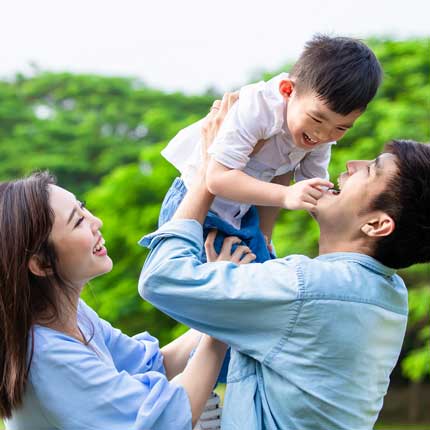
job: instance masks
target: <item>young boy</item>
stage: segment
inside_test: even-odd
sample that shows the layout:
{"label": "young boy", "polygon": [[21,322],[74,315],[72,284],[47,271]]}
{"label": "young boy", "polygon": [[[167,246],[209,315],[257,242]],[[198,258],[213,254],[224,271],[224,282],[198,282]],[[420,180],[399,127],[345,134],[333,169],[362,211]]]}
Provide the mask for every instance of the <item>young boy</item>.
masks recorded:
{"label": "young boy", "polygon": [[[207,173],[207,184],[210,191],[217,196],[205,223],[205,229],[217,228],[219,233],[214,246],[218,252],[225,236],[239,236],[257,256],[255,261],[262,262],[272,257],[267,246],[279,208],[312,210],[322,194],[321,187],[332,187],[327,171],[332,145],[341,138],[363,112],[375,94],[381,81],[382,73],[381,67],[373,52],[363,43],[352,38],[316,35],[305,47],[303,52],[289,74],[282,73],[268,81],[247,85],[240,90],[239,99],[229,112],[209,152],[211,159]],[[177,178],[165,198],[160,215],[160,225],[170,219],[193,180],[201,159],[200,130],[202,125],[200,121],[179,132],[161,154],[181,172],[181,179]],[[260,218],[256,209],[254,205],[258,205]]]}

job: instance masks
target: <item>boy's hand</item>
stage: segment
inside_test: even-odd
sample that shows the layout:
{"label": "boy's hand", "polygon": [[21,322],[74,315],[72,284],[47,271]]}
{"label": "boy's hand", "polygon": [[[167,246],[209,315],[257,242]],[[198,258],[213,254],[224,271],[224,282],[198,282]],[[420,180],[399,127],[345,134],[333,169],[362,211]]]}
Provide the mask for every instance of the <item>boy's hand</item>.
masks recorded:
{"label": "boy's hand", "polygon": [[285,188],[284,202],[283,207],[292,210],[298,210],[303,209],[309,211],[313,211],[318,201],[323,195],[322,187],[332,188],[334,186],[330,181],[318,178],[313,178],[311,179],[301,181]]}

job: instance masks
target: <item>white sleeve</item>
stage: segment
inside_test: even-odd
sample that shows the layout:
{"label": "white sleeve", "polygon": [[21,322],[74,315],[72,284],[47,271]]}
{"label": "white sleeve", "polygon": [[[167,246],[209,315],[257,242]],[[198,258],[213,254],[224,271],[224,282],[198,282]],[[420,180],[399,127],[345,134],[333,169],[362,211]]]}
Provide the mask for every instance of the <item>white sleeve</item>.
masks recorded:
{"label": "white sleeve", "polygon": [[259,83],[246,86],[241,89],[239,99],[230,110],[223,123],[217,137],[208,152],[213,156],[215,160],[227,167],[233,169],[243,169],[248,162],[251,154],[257,142],[263,139],[267,139],[280,131],[282,127],[283,123],[284,102],[281,96],[277,96],[273,91],[269,91],[264,81]]}
{"label": "white sleeve", "polygon": [[328,169],[328,165],[330,160],[331,152],[331,147],[333,143],[328,143],[330,144],[322,145],[316,149],[312,151],[307,153],[305,156],[296,167],[294,174],[294,178],[296,182],[308,179],[315,178],[329,179]]}

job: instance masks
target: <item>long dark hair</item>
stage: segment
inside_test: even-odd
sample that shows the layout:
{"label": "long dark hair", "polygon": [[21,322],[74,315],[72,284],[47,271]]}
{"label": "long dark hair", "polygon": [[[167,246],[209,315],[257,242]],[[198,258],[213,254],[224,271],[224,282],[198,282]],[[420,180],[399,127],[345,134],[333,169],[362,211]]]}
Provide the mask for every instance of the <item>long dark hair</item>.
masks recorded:
{"label": "long dark hair", "polygon": [[[1,418],[11,418],[12,410],[22,404],[34,347],[32,343],[31,328],[40,316],[54,320],[59,316],[59,294],[67,294],[64,281],[57,270],[55,249],[49,238],[54,222],[54,214],[51,208],[49,198],[49,189],[51,184],[55,184],[55,178],[47,172],[40,172],[19,180],[0,183],[0,414]],[[28,269],[31,256],[37,257],[40,268],[45,269],[47,276],[36,276]]]}

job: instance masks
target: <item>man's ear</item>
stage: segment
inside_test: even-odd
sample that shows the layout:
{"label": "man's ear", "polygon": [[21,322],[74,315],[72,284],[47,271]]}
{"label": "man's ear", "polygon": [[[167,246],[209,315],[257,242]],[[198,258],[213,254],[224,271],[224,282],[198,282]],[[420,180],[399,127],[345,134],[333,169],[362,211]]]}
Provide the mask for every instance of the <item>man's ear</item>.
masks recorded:
{"label": "man's ear", "polygon": [[361,231],[366,235],[370,237],[382,237],[389,236],[394,231],[395,227],[395,223],[393,219],[387,214],[383,212],[381,212],[361,226]]}
{"label": "man's ear", "polygon": [[48,276],[52,274],[52,270],[48,267],[45,266],[37,255],[32,255],[30,258],[28,266],[29,269],[35,276],[44,277]]}
{"label": "man's ear", "polygon": [[279,85],[279,90],[282,96],[286,99],[288,99],[291,95],[294,89],[294,83],[292,80],[288,79],[282,79]]}

